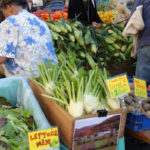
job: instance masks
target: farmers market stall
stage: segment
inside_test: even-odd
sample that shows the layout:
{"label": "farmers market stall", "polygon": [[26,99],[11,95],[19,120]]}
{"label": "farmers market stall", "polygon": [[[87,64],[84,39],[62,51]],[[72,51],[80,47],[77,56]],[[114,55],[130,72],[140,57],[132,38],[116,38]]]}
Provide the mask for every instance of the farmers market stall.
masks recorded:
{"label": "farmers market stall", "polygon": [[[106,81],[112,76],[127,72],[129,76],[133,77],[135,66],[135,60],[130,57],[131,52],[133,48],[133,41],[132,37],[126,37],[122,36],[123,26],[115,21],[119,14],[116,9],[109,6],[111,9],[100,11],[98,13],[103,22],[100,29],[95,28],[90,25],[89,26],[85,26],[75,18],[74,20],[67,20],[68,15],[66,10],[53,12],[40,10],[32,13],[46,21],[52,36],[52,40],[58,59],[58,63],[53,65],[51,61],[48,61],[45,65],[44,61],[39,65],[37,67],[40,75],[39,78],[35,78],[31,69],[32,77],[30,85],[36,98],[36,100],[26,82],[21,78],[0,79],[0,95],[10,100],[12,105],[18,104],[31,111],[37,128],[35,129],[47,129],[53,126],[58,128],[60,139],[65,145],[64,147],[62,144],[60,148],[65,150],[73,147],[78,150],[78,146],[85,146],[86,144],[90,147],[97,145],[97,141],[99,141],[99,148],[114,149],[123,150],[125,149],[124,140],[124,132],[126,121],[127,110],[131,112],[131,108],[127,109],[127,104],[123,103],[124,101],[130,103],[125,97],[122,101],[119,96],[111,97]],[[84,121],[94,119],[100,120],[105,118],[105,121],[101,121],[99,126],[89,124],[85,126],[82,133],[76,126],[79,121]],[[107,6],[99,5],[100,9]],[[95,140],[94,145],[89,139]],[[86,130],[87,126],[91,128],[90,130]],[[120,65],[120,69],[115,69]],[[126,104],[126,109],[123,108]]]}
{"label": "farmers market stall", "polygon": [[[73,132],[75,129],[75,121],[98,116],[97,111],[104,109],[108,111],[108,115],[115,114],[122,114],[119,136],[123,139],[126,117],[126,111],[122,110],[120,101],[117,99],[111,99],[107,91],[105,80],[110,77],[110,73],[104,68],[111,68],[110,70],[119,64],[126,62],[134,63],[134,60],[130,56],[133,46],[133,40],[131,36],[127,38],[122,36],[122,32],[124,27],[119,24],[113,23],[112,22],[117,16],[116,12],[113,13],[108,11],[104,16],[101,12],[99,15],[104,22],[99,30],[90,26],[85,26],[80,22],[76,20],[67,20],[67,14],[64,18],[64,11],[61,11],[53,13],[44,11],[38,11],[33,13],[46,21],[51,31],[52,39],[58,59],[59,63],[54,66],[49,61],[46,65],[43,61],[42,64],[37,66],[41,76],[37,79],[33,76],[31,84],[31,87],[44,113],[51,124],[58,127],[60,131],[60,137],[64,144],[70,149],[73,145]],[[119,73],[127,72],[129,70],[123,70]],[[123,149],[123,145],[120,147]]]}
{"label": "farmers market stall", "polygon": [[98,116],[97,111],[100,110],[105,109],[108,111],[108,115],[115,114],[121,114],[120,137],[123,137],[126,118],[126,112],[120,109],[120,101],[117,99],[112,99],[110,98],[105,85],[105,81],[109,75],[105,69],[101,69],[95,66],[90,70],[86,70],[82,67],[78,68],[74,60],[73,59],[67,60],[64,55],[60,55],[58,59],[60,63],[56,64],[51,69],[51,62],[48,62],[46,65],[43,61],[42,64],[37,66],[41,76],[37,80],[34,75],[31,83],[31,87],[44,112],[50,123],[55,126],[58,126],[60,133],[60,137],[63,142],[66,146],[70,148],[72,147],[72,143],[74,127],[76,120],[81,120],[81,119],[97,117]]}

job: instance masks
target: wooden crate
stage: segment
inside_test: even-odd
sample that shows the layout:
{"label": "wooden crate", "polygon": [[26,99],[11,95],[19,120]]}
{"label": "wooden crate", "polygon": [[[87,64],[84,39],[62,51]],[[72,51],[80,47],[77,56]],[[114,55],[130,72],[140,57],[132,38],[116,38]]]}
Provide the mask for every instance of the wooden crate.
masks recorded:
{"label": "wooden crate", "polygon": [[[30,85],[33,91],[35,96],[39,103],[44,113],[48,120],[51,125],[56,126],[60,129],[59,130],[60,137],[63,143],[69,148],[73,147],[72,146],[72,143],[74,127],[75,120],[83,119],[87,118],[96,117],[99,115],[97,114],[88,115],[76,118],[74,118],[66,111],[61,107],[53,100],[42,96],[41,94],[46,94],[46,92],[37,84],[31,81]],[[122,114],[121,121],[120,133],[120,137],[123,137],[124,135],[124,131],[126,119],[126,112],[125,112],[121,109],[119,109],[114,111],[110,111],[109,110],[108,115],[121,113]]]}
{"label": "wooden crate", "polygon": [[129,134],[135,138],[136,139],[147,143],[150,144],[150,130],[146,130],[139,132],[135,132],[128,128],[126,130],[128,134]]}

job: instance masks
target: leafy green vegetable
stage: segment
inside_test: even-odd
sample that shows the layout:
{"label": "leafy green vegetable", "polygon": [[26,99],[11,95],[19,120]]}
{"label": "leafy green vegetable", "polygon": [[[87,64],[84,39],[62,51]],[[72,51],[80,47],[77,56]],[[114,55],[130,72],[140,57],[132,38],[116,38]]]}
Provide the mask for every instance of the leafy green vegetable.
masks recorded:
{"label": "leafy green vegetable", "polygon": [[0,110],[0,118],[2,118],[6,120],[6,123],[2,126],[0,126],[0,141],[4,143],[8,146],[7,150],[27,150],[29,149],[28,144],[28,138],[27,136],[30,131],[35,129],[35,126],[33,120],[31,116],[31,112],[30,112],[26,110],[21,106],[14,107],[14,108],[9,106],[5,106],[3,105]]}

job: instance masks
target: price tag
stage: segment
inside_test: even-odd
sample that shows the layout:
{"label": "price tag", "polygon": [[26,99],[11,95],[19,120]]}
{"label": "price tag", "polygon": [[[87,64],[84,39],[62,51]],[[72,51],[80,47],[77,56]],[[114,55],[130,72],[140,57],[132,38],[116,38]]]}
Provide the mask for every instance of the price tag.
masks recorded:
{"label": "price tag", "polygon": [[106,80],[106,82],[108,87],[109,93],[110,91],[111,98],[116,98],[114,97],[120,96],[124,94],[129,93],[130,91],[129,82],[128,84],[127,76],[125,75],[120,75],[122,76],[117,76],[117,77]]}
{"label": "price tag", "polygon": [[146,81],[140,79],[134,78],[134,82],[135,96],[136,96],[144,98],[147,98],[147,94]]}
{"label": "price tag", "polygon": [[50,129],[42,130],[28,133],[29,144],[30,150],[42,150],[47,149],[53,147],[53,148],[55,147],[59,147],[59,143],[58,128],[52,128]]}
{"label": "price tag", "polygon": [[43,0],[32,0],[33,4],[34,7],[43,6]]}

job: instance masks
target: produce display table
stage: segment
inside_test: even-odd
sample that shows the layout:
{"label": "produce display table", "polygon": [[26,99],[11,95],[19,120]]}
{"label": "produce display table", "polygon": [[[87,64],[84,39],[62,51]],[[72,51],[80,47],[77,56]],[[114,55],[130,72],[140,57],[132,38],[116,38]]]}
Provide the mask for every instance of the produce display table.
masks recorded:
{"label": "produce display table", "polygon": [[150,144],[150,130],[146,130],[139,132],[135,132],[130,129],[125,130],[127,131],[127,133],[134,137],[136,139],[147,143]]}

